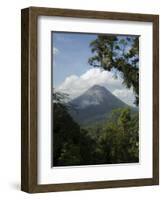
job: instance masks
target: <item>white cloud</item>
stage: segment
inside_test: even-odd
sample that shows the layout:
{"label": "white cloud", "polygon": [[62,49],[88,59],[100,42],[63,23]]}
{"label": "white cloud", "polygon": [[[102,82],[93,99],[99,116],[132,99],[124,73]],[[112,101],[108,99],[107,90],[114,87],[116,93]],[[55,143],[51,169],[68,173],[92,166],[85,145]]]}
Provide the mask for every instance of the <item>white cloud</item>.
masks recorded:
{"label": "white cloud", "polygon": [[55,55],[59,53],[59,50],[57,48],[53,47],[53,55]]}
{"label": "white cloud", "polygon": [[135,99],[134,95],[132,90],[126,89],[120,89],[122,90],[117,89],[113,91],[113,94],[126,103],[132,106],[134,106],[133,103]]}
{"label": "white cloud", "polygon": [[99,68],[92,68],[80,76],[72,75],[68,77],[61,83],[59,87],[55,88],[61,92],[68,93],[72,99],[80,95],[94,85],[97,84],[105,87],[110,91],[116,96],[128,104],[133,105],[134,99],[134,95],[132,89],[128,89],[122,84],[122,80],[119,75],[116,80],[113,76],[113,72],[110,72],[102,70]]}

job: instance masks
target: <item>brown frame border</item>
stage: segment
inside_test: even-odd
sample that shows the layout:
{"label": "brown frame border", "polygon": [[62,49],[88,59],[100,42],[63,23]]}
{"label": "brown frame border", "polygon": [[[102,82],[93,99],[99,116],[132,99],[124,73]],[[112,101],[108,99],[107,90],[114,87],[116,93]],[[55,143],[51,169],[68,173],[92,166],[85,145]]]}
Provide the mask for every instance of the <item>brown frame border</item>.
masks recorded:
{"label": "brown frame border", "polygon": [[[52,8],[30,7],[21,10],[21,190],[29,193],[63,191],[89,189],[97,189],[119,187],[141,186],[154,185],[159,185],[159,17],[158,15],[130,13],[104,12],[98,11],[76,10]],[[41,185],[37,185],[37,19],[39,15],[46,16],[58,16],[82,18],[100,19],[123,20],[132,21],[149,22],[153,22],[153,178],[127,180],[107,181],[76,183],[53,184]]]}

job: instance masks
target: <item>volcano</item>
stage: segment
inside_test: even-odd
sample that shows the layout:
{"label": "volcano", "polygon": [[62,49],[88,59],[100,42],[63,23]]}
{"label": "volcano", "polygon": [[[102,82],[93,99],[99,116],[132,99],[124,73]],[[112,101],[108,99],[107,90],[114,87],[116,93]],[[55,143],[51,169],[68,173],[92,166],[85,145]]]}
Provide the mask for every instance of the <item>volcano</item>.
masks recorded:
{"label": "volcano", "polygon": [[69,109],[70,107],[69,112],[75,121],[76,121],[80,124],[86,124],[97,121],[102,121],[106,119],[110,114],[113,109],[128,107],[130,107],[130,106],[126,104],[114,95],[108,90],[104,87],[99,85],[94,85],[81,95],[68,103]]}

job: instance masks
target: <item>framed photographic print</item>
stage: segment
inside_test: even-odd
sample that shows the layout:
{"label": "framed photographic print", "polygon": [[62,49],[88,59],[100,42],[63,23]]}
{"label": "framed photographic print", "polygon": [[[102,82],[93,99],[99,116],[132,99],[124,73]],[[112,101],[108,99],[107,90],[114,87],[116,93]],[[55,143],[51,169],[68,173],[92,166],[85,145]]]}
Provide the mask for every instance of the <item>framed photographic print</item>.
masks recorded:
{"label": "framed photographic print", "polygon": [[21,16],[22,22],[22,57],[22,114],[21,157],[22,161],[21,170],[21,187],[23,191],[31,193],[74,190],[137,186],[158,185],[159,181],[159,19],[159,15],[91,11],[48,8],[31,7],[22,10]]}

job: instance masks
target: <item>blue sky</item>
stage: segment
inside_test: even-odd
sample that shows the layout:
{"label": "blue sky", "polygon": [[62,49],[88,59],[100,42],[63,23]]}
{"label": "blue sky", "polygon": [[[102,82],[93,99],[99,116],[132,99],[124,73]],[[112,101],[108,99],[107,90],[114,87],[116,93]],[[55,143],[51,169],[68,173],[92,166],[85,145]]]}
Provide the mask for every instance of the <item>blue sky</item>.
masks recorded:
{"label": "blue sky", "polygon": [[57,49],[55,54],[54,52],[53,67],[53,85],[58,86],[66,77],[71,75],[73,74],[80,75],[90,68],[92,68],[93,67],[88,64],[88,58],[92,56],[89,45],[90,42],[97,38],[97,35],[88,34],[72,33],[64,33],[57,32],[53,33],[53,48]]}
{"label": "blue sky", "polygon": [[[88,63],[88,59],[93,56],[91,50],[89,46],[90,42],[97,38],[97,34],[74,33],[53,32],[52,38],[53,58],[53,88],[61,92],[68,93],[71,99],[72,99],[80,95],[88,89],[94,85],[97,84],[105,87],[116,96],[126,103],[133,106],[135,105],[133,104],[135,97],[132,89],[125,88],[127,87],[122,84],[123,80],[119,75],[117,79],[113,78],[114,72],[112,71],[110,72],[102,70],[98,68],[91,67]],[[129,41],[126,47],[126,52],[131,48],[131,44]],[[126,36],[118,36],[119,39],[126,39]],[[121,51],[117,53],[121,56]]]}

